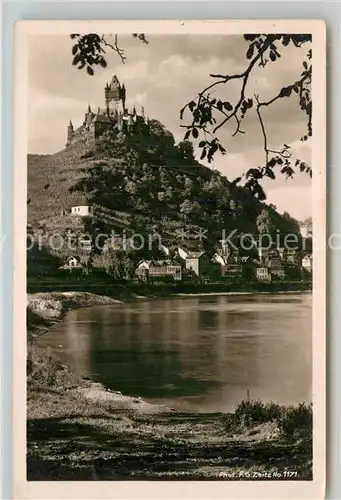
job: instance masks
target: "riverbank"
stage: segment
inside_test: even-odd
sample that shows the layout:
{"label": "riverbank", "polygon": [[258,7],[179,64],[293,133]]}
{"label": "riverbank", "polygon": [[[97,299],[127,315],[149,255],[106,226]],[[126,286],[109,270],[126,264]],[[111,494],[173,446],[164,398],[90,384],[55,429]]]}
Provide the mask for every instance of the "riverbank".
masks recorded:
{"label": "riverbank", "polygon": [[312,474],[312,408],[304,405],[294,408],[288,408],[273,404],[265,405],[260,402],[242,402],[232,414],[192,413],[179,412],[163,406],[153,405],[141,399],[125,396],[118,392],[108,391],[101,385],[79,377],[63,364],[47,349],[39,349],[35,342],[35,336],[44,331],[55,321],[60,321],[70,308],[101,304],[117,304],[118,300],[87,293],[59,293],[28,295],[28,327],[30,334],[27,365],[27,392],[28,480],[39,480],[198,479],[202,480],[219,479],[243,480],[248,479],[310,479]]}
{"label": "riverbank", "polygon": [[111,297],[86,292],[68,291],[62,292],[43,292],[27,295],[27,330],[29,339],[33,338],[38,335],[47,331],[50,326],[57,321],[60,321],[69,310],[84,307],[99,305],[115,305],[123,302]]}
{"label": "riverbank", "polygon": [[207,283],[185,282],[163,283],[146,283],[133,281],[126,283],[113,283],[109,276],[83,276],[79,279],[71,275],[63,280],[59,280],[55,277],[42,277],[38,279],[29,278],[27,287],[28,293],[33,294],[40,292],[50,293],[63,292],[80,292],[85,293],[90,292],[93,294],[103,295],[120,300],[124,300],[139,297],[168,297],[179,294],[186,295],[193,295],[219,293],[227,294],[232,293],[236,294],[277,293],[295,293],[308,292],[312,290],[312,283],[309,281],[282,281],[262,282],[258,281],[252,282],[225,282]]}

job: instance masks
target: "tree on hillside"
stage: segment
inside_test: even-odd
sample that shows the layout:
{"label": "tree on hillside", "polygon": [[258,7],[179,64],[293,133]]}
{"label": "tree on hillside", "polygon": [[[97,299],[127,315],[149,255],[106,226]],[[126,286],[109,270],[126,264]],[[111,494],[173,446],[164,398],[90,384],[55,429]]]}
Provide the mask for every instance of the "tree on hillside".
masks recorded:
{"label": "tree on hillside", "polygon": [[102,258],[105,269],[108,274],[116,281],[131,280],[134,276],[136,267],[136,263],[134,257],[130,253],[122,251],[118,251],[113,249],[109,247],[103,254]]}
{"label": "tree on hillside", "polygon": [[194,202],[188,199],[185,199],[183,203],[180,206],[180,212],[184,217],[184,219],[186,222],[188,215],[198,214],[199,213],[201,208],[199,203],[195,201]]}
{"label": "tree on hillside", "polygon": [[178,145],[179,152],[180,154],[180,158],[186,163],[192,164],[195,160],[194,150],[192,142],[191,142],[187,140],[183,140],[185,141],[181,141]]}
{"label": "tree on hillside", "polygon": [[[217,132],[229,122],[235,122],[235,128],[232,137],[244,133],[242,126],[245,118],[252,108],[255,109],[263,139],[264,160],[261,165],[251,168],[233,182],[238,183],[243,179],[245,187],[256,197],[262,201],[266,197],[260,182],[264,178],[275,179],[277,172],[291,178],[297,170],[312,174],[310,166],[298,159],[293,162],[291,147],[285,143],[277,150],[269,142],[263,111],[282,99],[295,98],[300,109],[306,116],[306,132],[299,139],[305,142],[312,134],[312,102],[311,98],[312,64],[311,34],[245,34],[244,38],[245,44],[245,67],[242,72],[231,74],[227,73],[211,74],[212,83],[198,92],[195,98],[183,106],[180,112],[180,119],[187,122],[182,125],[186,130],[184,140],[191,138],[198,141],[198,145],[201,150],[201,158],[211,162],[217,153],[226,154],[226,147],[221,144]],[[256,93],[249,95],[248,85],[257,67],[264,68],[268,65],[278,62],[287,47],[300,48],[307,47],[302,64],[302,71],[282,88],[278,88],[270,99],[264,100]],[[83,34],[72,34],[72,64],[81,69],[86,69],[89,75],[94,75],[94,68],[97,64],[103,67],[107,65],[105,57],[107,49],[117,53],[123,63],[125,62],[124,49],[119,47],[117,35]],[[240,83],[240,92],[235,102],[227,101],[217,95],[218,90],[228,88],[230,83],[236,81]],[[132,34],[144,43],[148,43],[144,34]]]}
{"label": "tree on hillside", "polygon": [[256,223],[259,234],[270,234],[273,232],[274,228],[269,213],[266,209],[263,209],[257,217]]}
{"label": "tree on hillside", "polygon": [[283,219],[290,224],[291,227],[293,232],[298,233],[300,232],[300,229],[298,221],[292,217],[289,213],[285,211],[282,215]]}

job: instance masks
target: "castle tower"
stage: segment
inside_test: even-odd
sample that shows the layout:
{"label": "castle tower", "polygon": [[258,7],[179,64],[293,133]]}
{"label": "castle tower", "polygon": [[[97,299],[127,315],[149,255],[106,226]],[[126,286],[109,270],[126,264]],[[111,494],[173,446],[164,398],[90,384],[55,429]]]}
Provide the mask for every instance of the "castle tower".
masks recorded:
{"label": "castle tower", "polygon": [[105,103],[107,108],[109,107],[114,108],[120,111],[124,112],[125,108],[125,104],[126,92],[124,84],[123,83],[122,87],[116,75],[114,75],[110,83],[110,85],[107,83],[104,90],[105,96]]}
{"label": "castle tower", "polygon": [[124,83],[121,88],[121,94],[122,104],[123,112],[124,112],[126,108],[125,109],[126,95],[126,89]]}
{"label": "castle tower", "polygon": [[71,119],[67,128],[67,141],[66,145],[67,147],[70,143],[73,137],[74,133],[74,128],[72,123],[71,121]]}

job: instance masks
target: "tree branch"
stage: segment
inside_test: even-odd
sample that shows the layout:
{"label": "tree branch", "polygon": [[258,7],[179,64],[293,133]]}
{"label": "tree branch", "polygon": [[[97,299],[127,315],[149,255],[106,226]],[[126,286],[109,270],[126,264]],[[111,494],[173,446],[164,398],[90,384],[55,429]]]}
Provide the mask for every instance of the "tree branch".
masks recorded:
{"label": "tree branch", "polygon": [[[245,98],[245,91],[250,74],[256,64],[262,57],[264,53],[269,48],[276,38],[276,35],[268,35],[262,46],[250,62],[244,72],[232,75],[213,74],[209,75],[213,78],[218,78],[218,81],[216,81],[205,88],[198,94],[196,108],[199,108],[204,97],[207,92],[218,85],[225,84],[230,81],[235,80],[242,80],[242,84],[240,97],[232,112],[227,114],[220,109],[218,110],[226,116],[213,130],[213,134],[225,124],[229,120],[236,115],[242,104]],[[193,118],[192,124],[187,128],[194,128],[196,121]],[[186,104],[182,109],[180,113],[181,117],[188,104]]]}
{"label": "tree branch", "polygon": [[119,55],[123,64],[125,63],[126,58],[124,55],[124,49],[121,49],[118,45],[118,36],[116,33],[114,36],[114,44],[109,43],[105,38],[105,35],[102,35],[101,40],[101,41],[105,46],[110,48]]}
{"label": "tree branch", "polygon": [[284,97],[290,97],[293,90],[301,96],[304,83],[310,83],[312,70],[310,66],[310,69],[303,73],[302,78],[293,84],[287,87],[283,87],[276,96],[267,101],[260,102],[258,95],[254,95],[255,99],[257,103],[256,111],[260,124],[263,137],[263,147],[265,154],[265,167],[268,166],[269,160],[269,154],[272,153],[280,156],[283,158],[288,159],[292,156],[287,146],[281,151],[277,151],[269,149],[267,135],[264,122],[261,113],[261,107],[267,107],[271,105],[278,100]]}

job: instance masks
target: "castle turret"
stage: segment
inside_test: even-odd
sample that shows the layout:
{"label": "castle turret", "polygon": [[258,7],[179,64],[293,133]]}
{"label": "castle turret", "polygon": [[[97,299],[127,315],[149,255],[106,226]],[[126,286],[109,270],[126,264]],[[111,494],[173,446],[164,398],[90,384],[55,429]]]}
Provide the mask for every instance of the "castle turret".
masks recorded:
{"label": "castle turret", "polygon": [[125,109],[125,105],[126,91],[123,83],[122,87],[116,75],[114,75],[109,86],[107,83],[104,89],[105,98],[105,102],[106,106],[124,111]]}
{"label": "castle turret", "polygon": [[129,116],[127,120],[127,129],[130,134],[133,131],[134,123],[132,115],[129,115]]}
{"label": "castle turret", "polygon": [[123,112],[125,111],[126,92],[126,89],[124,83],[123,84],[121,88],[121,96]]}
{"label": "castle turret", "polygon": [[74,128],[72,123],[71,121],[71,119],[67,128],[67,141],[66,145],[67,147],[70,143],[73,137],[74,133]]}

